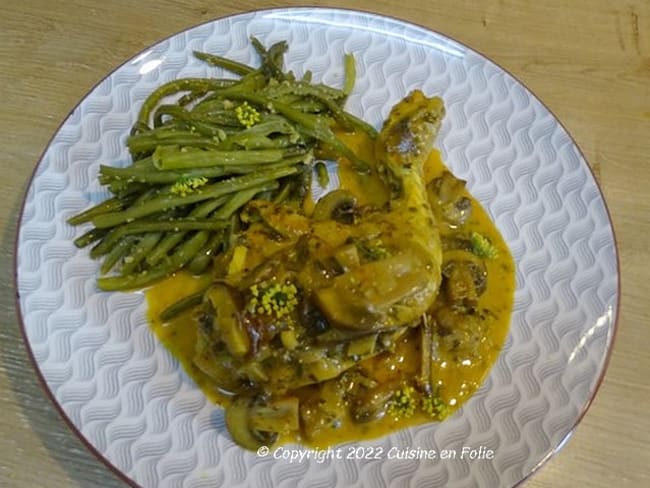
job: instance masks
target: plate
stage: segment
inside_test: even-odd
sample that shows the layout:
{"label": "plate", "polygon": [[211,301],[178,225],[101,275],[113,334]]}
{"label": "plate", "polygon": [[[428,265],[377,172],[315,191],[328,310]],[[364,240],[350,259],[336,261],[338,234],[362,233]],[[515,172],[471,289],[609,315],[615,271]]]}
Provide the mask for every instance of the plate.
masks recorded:
{"label": "plate", "polygon": [[[311,486],[387,486],[510,487],[522,482],[563,445],[587,409],[604,374],[615,330],[619,292],[618,259],[612,225],[600,190],[579,148],[551,112],[515,78],[475,51],[440,34],[401,21],[367,13],[319,8],[291,8],[251,12],[212,21],[172,36],[146,50],[113,71],[80,102],[53,137],[36,168],[24,202],[17,241],[16,276],[19,309],[27,345],[45,388],[72,428],[99,457],[135,487],[290,487],[306,482]],[[299,74],[311,69],[315,78],[336,86],[343,82],[343,53],[352,52],[357,60],[358,83],[346,107],[378,127],[392,105],[414,88],[444,97],[448,112],[437,142],[444,159],[488,210],[509,244],[517,264],[515,306],[505,348],[481,389],[451,418],[442,423],[417,427],[377,440],[340,446],[329,455],[286,445],[263,456],[241,450],[228,438],[221,409],[209,403],[148,329],[142,293],[100,293],[94,285],[99,265],[71,243],[79,231],[67,225],[65,219],[107,196],[96,180],[99,163],[128,161],[125,140],[142,101],[157,85],[179,77],[220,75],[191,56],[192,49],[225,55],[246,63],[257,62],[248,38],[256,36],[265,44],[288,40],[287,67]]]}

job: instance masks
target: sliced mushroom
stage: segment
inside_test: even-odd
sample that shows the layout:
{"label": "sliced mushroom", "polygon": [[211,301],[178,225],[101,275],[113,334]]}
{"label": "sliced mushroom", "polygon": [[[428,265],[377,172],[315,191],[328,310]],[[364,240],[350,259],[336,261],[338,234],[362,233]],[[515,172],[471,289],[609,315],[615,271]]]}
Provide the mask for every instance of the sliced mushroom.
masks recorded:
{"label": "sliced mushroom", "polygon": [[363,391],[354,397],[351,403],[350,410],[350,414],[353,420],[358,423],[364,423],[378,420],[384,417],[390,404],[393,393],[391,386],[381,385],[376,388]]}
{"label": "sliced mushroom", "polygon": [[291,396],[271,401],[267,403],[259,404],[253,404],[250,409],[249,418],[249,422],[252,432],[274,433],[282,434],[287,432],[296,431],[300,428],[299,409],[299,398]]}
{"label": "sliced mushroom", "polygon": [[250,450],[256,450],[262,446],[268,446],[273,444],[278,439],[278,434],[273,432],[267,432],[252,430],[250,420],[251,409],[254,405],[255,399],[249,396],[238,396],[225,408],[225,423],[234,441],[240,446]]}
{"label": "sliced mushroom", "polygon": [[431,181],[427,186],[428,197],[434,212],[439,221],[446,223],[449,227],[453,229],[463,225],[471,214],[472,208],[471,200],[464,193],[466,181],[457,178],[446,170],[441,176]]}
{"label": "sliced mushroom", "polygon": [[470,253],[463,251],[453,251],[444,255],[447,258],[451,257],[453,252],[453,258],[445,261],[442,268],[442,273],[444,278],[443,285],[448,301],[452,303],[456,303],[475,304],[480,295],[484,293],[487,287],[487,270],[484,262],[474,256]]}
{"label": "sliced mushroom", "polygon": [[355,222],[357,211],[357,199],[350,191],[339,189],[331,192],[319,199],[314,208],[313,217],[316,220],[334,220],[341,223],[347,224],[351,224]]}
{"label": "sliced mushroom", "polygon": [[490,325],[492,316],[487,310],[480,310],[470,307],[466,308],[462,307],[445,306],[435,311],[435,332],[439,339],[440,348],[452,353],[459,363],[466,359],[473,361],[480,358],[481,347],[489,347],[489,344],[484,344],[486,337],[486,330]]}

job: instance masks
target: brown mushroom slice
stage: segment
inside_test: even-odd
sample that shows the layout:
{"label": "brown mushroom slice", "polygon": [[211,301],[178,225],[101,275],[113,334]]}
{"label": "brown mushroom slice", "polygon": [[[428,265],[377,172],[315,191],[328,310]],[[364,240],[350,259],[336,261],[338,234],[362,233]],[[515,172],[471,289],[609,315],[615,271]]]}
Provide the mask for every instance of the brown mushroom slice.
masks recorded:
{"label": "brown mushroom slice", "polygon": [[357,199],[349,190],[337,189],[321,197],[315,205],[312,216],[314,220],[334,220],[341,223],[348,224],[354,223],[357,210]]}
{"label": "brown mushroom slice", "polygon": [[453,229],[463,225],[467,220],[471,214],[472,208],[471,200],[464,195],[466,182],[457,178],[448,171],[444,171],[441,176],[431,181],[427,186],[427,195],[433,210],[440,223],[445,222],[449,227]]}
{"label": "brown mushroom slice", "polygon": [[296,397],[285,397],[262,404],[255,404],[250,408],[249,419],[249,425],[253,432],[259,432],[285,434],[289,432],[296,431],[300,428],[299,409],[299,399]]}
{"label": "brown mushroom slice", "polygon": [[248,396],[238,396],[225,408],[225,422],[233,440],[243,448],[255,451],[262,446],[269,446],[276,442],[278,435],[276,432],[269,432],[257,431],[252,428],[250,420],[251,409],[254,403],[254,399]]}
{"label": "brown mushroom slice", "polygon": [[384,384],[372,389],[364,390],[356,395],[351,402],[350,409],[351,418],[357,423],[365,423],[379,420],[384,417],[390,404],[390,401],[394,393],[394,388],[392,384],[386,385]]}
{"label": "brown mushroom slice", "polygon": [[487,270],[484,262],[472,254],[468,252],[458,250],[449,252],[444,254],[444,261],[442,269],[442,273],[445,278],[444,289],[448,300],[452,303],[464,303],[475,304],[480,296],[484,293],[487,287]]}
{"label": "brown mushroom slice", "polygon": [[204,313],[200,319],[200,325],[197,330],[197,338],[195,346],[195,353],[193,359],[193,364],[203,373],[209,377],[215,387],[231,394],[241,391],[242,387],[242,379],[238,372],[239,365],[237,360],[228,352],[220,341],[218,333],[213,329],[213,319],[210,314]]}

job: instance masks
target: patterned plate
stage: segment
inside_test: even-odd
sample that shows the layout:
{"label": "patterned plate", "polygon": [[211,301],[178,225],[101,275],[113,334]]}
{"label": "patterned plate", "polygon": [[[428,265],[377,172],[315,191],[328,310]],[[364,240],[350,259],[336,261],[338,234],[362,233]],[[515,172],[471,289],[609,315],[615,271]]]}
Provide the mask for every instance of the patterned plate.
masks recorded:
{"label": "patterned plate", "polygon": [[[329,9],[293,8],[245,13],[207,23],[168,38],[117,68],[83,99],[53,137],[37,167],[25,200],[17,242],[16,279],[25,338],[38,372],[57,407],[89,447],[131,485],[145,487],[294,487],[305,483],[312,487],[511,487],[522,481],[559,449],[584,414],[604,374],[615,329],[618,300],[618,260],[612,226],[601,193],[578,147],[549,110],[513,77],[475,51],[444,36],[404,22],[365,13]],[[378,127],[392,105],[414,88],[444,97],[448,111],[438,142],[445,160],[492,215],[514,254],[517,265],[515,308],[505,348],[485,384],[456,415],[442,423],[414,428],[374,441],[342,446],[340,458],[288,448],[261,456],[243,451],[228,438],[220,408],[209,403],[149,331],[142,294],[100,293],[95,287],[98,265],[71,244],[78,231],[67,225],[65,219],[106,196],[96,180],[99,163],[127,161],[125,141],[142,101],[157,86],[176,77],[219,75],[219,71],[193,59],[192,49],[217,53],[248,63],[257,62],[248,40],[253,34],[266,44],[285,39],[289,41],[288,67],[299,74],[311,69],[317,79],[336,86],[342,82],[342,54],[353,52],[358,64],[358,82],[347,108]],[[423,451],[436,454],[436,459],[421,459]],[[306,452],[302,461],[284,458]]]}

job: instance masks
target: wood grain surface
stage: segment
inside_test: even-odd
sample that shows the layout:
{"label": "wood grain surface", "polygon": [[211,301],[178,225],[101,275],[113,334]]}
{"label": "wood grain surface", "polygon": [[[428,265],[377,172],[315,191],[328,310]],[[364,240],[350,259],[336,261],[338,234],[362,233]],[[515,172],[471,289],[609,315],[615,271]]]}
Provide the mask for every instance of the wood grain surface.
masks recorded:
{"label": "wood grain surface", "polygon": [[[601,184],[616,230],[621,261],[622,295],[617,339],[607,375],[587,415],[563,450],[524,485],[531,488],[615,487],[650,487],[650,324],[650,249],[650,201],[647,190],[650,186],[650,1],[550,0],[535,2],[528,0],[361,0],[310,3],[371,11],[413,22],[460,40],[499,63],[535,92],[565,125],[583,151]],[[276,6],[300,5],[296,2],[185,0],[74,0],[58,2],[47,0],[4,0],[0,22],[0,89],[2,104],[0,120],[0,232],[0,300],[0,487],[125,487],[124,483],[91,454],[66,425],[41,388],[23,345],[15,309],[14,270],[14,242],[19,208],[36,162],[60,123],[87,91],[120,63],[164,37],[204,21],[237,12]]]}

